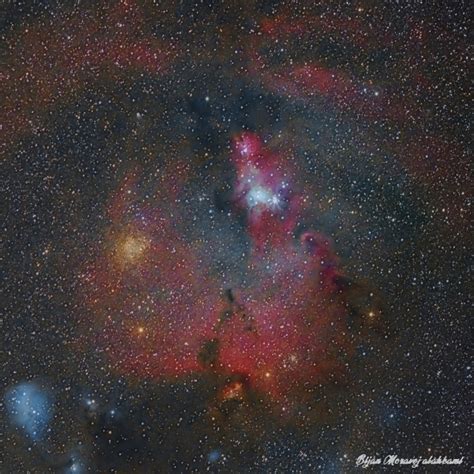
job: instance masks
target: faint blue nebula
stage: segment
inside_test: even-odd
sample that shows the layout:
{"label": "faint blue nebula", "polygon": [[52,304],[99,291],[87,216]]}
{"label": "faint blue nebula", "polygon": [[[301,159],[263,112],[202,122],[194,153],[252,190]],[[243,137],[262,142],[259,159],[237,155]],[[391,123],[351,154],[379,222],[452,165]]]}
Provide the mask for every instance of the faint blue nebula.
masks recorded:
{"label": "faint blue nebula", "polygon": [[12,423],[23,431],[35,441],[41,440],[48,428],[52,415],[53,402],[49,393],[42,389],[32,382],[22,382],[11,388],[5,393],[5,401],[7,412]]}
{"label": "faint blue nebula", "polygon": [[214,463],[218,461],[220,459],[221,455],[221,454],[220,450],[216,449],[214,450],[212,450],[208,455],[208,460],[210,463]]}
{"label": "faint blue nebula", "polygon": [[65,474],[80,474],[84,472],[86,472],[86,466],[85,462],[81,456],[79,450],[74,450],[71,454],[70,462],[65,472]]}

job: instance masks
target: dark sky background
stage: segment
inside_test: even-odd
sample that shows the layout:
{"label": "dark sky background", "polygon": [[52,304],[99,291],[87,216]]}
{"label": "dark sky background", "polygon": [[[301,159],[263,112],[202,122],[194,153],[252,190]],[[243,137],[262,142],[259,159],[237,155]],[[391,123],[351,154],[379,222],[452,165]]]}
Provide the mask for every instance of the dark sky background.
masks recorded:
{"label": "dark sky background", "polygon": [[473,14],[467,2],[387,1],[340,2],[131,1],[12,1],[1,4],[2,62],[1,152],[2,156],[2,265],[0,445],[0,472],[355,472],[358,455],[465,458],[455,472],[469,471],[470,369],[470,206],[469,19]]}

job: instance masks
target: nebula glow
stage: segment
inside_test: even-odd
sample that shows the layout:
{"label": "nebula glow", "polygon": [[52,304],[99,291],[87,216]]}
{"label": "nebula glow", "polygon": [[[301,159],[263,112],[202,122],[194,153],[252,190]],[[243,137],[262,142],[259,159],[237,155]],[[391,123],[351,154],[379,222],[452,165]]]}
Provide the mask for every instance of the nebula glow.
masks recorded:
{"label": "nebula glow", "polygon": [[53,407],[51,398],[48,393],[32,382],[23,382],[9,389],[5,396],[5,400],[7,411],[13,423],[27,434],[33,441],[39,441],[44,437],[53,414]]}
{"label": "nebula glow", "polygon": [[[209,259],[175,230],[170,215],[179,220],[180,206],[166,210],[163,202],[155,198],[137,213],[148,217],[126,223],[128,187],[124,185],[114,199],[114,227],[135,227],[135,237],[118,235],[114,244],[124,265],[122,274],[113,270],[113,263],[106,253],[91,266],[89,300],[94,324],[101,326],[99,340],[118,371],[160,379],[202,371],[209,371],[238,377],[250,387],[277,398],[301,391],[303,387],[314,386],[343,368],[351,349],[338,266],[338,262],[328,238],[310,229],[298,236],[295,227],[296,217],[305,211],[298,194],[291,184],[293,174],[280,154],[269,150],[257,135],[242,134],[234,140],[234,156],[237,178],[234,184],[234,212],[242,207],[247,215],[247,230],[251,238],[252,251],[246,264],[247,279],[253,283],[245,288],[227,288],[206,271],[207,266],[202,259]],[[140,267],[132,265],[140,257]],[[279,206],[272,201],[276,196]]]}

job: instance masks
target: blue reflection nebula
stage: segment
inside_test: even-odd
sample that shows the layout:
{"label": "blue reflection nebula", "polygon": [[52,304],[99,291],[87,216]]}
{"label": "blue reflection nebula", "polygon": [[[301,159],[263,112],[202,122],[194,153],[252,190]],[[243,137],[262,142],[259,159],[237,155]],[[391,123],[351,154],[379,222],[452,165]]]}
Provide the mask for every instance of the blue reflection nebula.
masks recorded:
{"label": "blue reflection nebula", "polygon": [[208,460],[210,463],[214,463],[218,461],[219,460],[221,456],[221,452],[217,449],[213,450],[208,454]]}
{"label": "blue reflection nebula", "polygon": [[35,441],[41,440],[47,428],[52,415],[52,401],[50,395],[35,384],[31,382],[22,382],[8,390],[5,396],[6,407],[12,423],[23,430],[29,436]]}

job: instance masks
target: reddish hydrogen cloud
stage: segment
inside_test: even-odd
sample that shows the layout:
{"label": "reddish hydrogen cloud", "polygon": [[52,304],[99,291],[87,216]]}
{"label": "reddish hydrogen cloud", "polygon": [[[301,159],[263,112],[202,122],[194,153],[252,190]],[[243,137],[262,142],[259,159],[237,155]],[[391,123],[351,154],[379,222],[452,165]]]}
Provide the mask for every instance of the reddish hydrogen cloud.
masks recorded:
{"label": "reddish hydrogen cloud", "polygon": [[290,14],[286,13],[282,13],[276,16],[264,18],[261,22],[261,30],[264,35],[273,39],[285,39],[290,38],[296,35],[304,37],[310,35],[329,36],[335,40],[368,49],[377,48],[382,44],[387,44],[394,39],[386,30],[379,28],[368,28],[365,22],[359,18],[337,15],[333,15],[307,16],[303,19],[297,17],[295,18]]}
{"label": "reddish hydrogen cloud", "polygon": [[71,99],[78,90],[97,81],[103,76],[120,80],[122,74],[130,70],[156,75],[164,75],[175,56],[173,45],[158,40],[146,30],[144,13],[132,2],[119,2],[115,7],[104,9],[101,13],[91,11],[80,14],[74,12],[25,26],[7,41],[9,55],[5,64],[11,65],[0,76],[4,83],[5,104],[0,118],[2,139],[0,143],[6,143],[19,134],[30,132],[36,133],[42,130],[42,115],[64,100]]}
{"label": "reddish hydrogen cloud", "polygon": [[[309,230],[296,239],[294,233],[297,216],[304,210],[294,188],[293,172],[287,168],[284,155],[269,150],[257,135],[245,133],[234,139],[233,161],[238,174],[234,187],[234,206],[247,212],[248,231],[254,251],[240,269],[250,284],[241,288],[223,288],[218,276],[207,271],[212,252],[205,252],[200,243],[190,241],[179,230],[181,211],[177,202],[165,198],[172,192],[162,186],[169,180],[162,180],[158,194],[143,206],[133,204],[138,189],[136,176],[127,178],[112,201],[110,212],[112,223],[105,250],[85,273],[87,305],[97,331],[96,343],[103,349],[116,369],[126,374],[157,379],[173,378],[192,373],[207,371],[239,378],[239,383],[279,399],[301,393],[342,369],[351,349],[346,307],[341,297],[339,264],[328,239],[319,233]],[[176,181],[171,185],[175,193],[182,184]],[[187,169],[181,175],[185,181]]]}
{"label": "reddish hydrogen cloud", "polygon": [[[464,43],[462,37],[445,30],[434,24],[427,25],[412,19],[407,25],[404,34],[395,36],[389,34],[384,22],[368,22],[359,18],[357,10],[343,15],[298,16],[294,18],[291,12],[283,10],[274,17],[261,19],[259,34],[253,36],[247,51],[249,76],[260,80],[264,87],[279,95],[306,101],[319,98],[351,117],[356,118],[392,131],[386,139],[386,151],[392,154],[414,181],[427,186],[430,192],[439,193],[439,179],[448,192],[452,203],[449,222],[463,223],[467,217],[465,196],[457,191],[466,183],[451,164],[454,158],[461,159],[461,166],[466,167],[468,151],[451,140],[437,136],[433,131],[427,131],[426,126],[433,118],[432,112],[422,105],[432,101],[431,95],[439,93],[438,79],[431,72],[436,69],[437,48],[449,40],[453,51],[463,51]],[[334,60],[322,49],[320,59],[317,54],[319,41],[328,42],[350,52],[359,60],[349,62],[342,60],[337,65],[329,62]],[[300,44],[312,44],[313,53],[311,59],[286,56],[286,52],[300,49]],[[381,52],[388,57],[383,64],[383,74],[367,73],[374,64],[373,53]],[[359,62],[367,67],[366,73],[353,67]],[[406,53],[395,63],[389,58],[399,55],[401,50]],[[410,53],[406,52],[407,43],[414,46]],[[428,35],[427,30],[436,31],[437,35]],[[272,57],[278,52],[278,62]],[[379,81],[378,77],[385,77],[384,82]]]}
{"label": "reddish hydrogen cloud", "polygon": [[345,351],[347,342],[346,313],[342,305],[337,303],[336,260],[329,247],[319,247],[320,237],[317,233],[309,233],[302,236],[300,242],[281,244],[269,256],[254,258],[252,272],[258,282],[244,293],[237,296],[238,306],[228,310],[225,317],[229,318],[218,331],[219,351],[218,368],[247,375],[252,385],[277,397],[285,396],[297,388],[310,387],[315,383],[323,380],[333,371],[342,368],[342,358],[337,351]]}
{"label": "reddish hydrogen cloud", "polygon": [[383,87],[378,87],[369,82],[364,82],[353,77],[345,71],[335,68],[330,68],[319,62],[306,63],[270,68],[261,55],[251,54],[251,71],[261,78],[266,88],[278,94],[303,99],[309,99],[313,97],[321,97],[330,101],[341,110],[353,112],[371,120],[389,119],[400,123],[410,118],[411,111],[416,110],[405,100],[402,104],[393,92]]}
{"label": "reddish hydrogen cloud", "polygon": [[300,206],[300,199],[293,188],[293,172],[288,164],[290,160],[266,149],[258,136],[251,133],[244,133],[234,140],[233,160],[237,171],[237,180],[234,195],[236,204],[247,212],[248,220],[248,231],[257,250],[261,250],[266,245],[276,245],[289,240],[299,214]]}
{"label": "reddish hydrogen cloud", "polygon": [[[304,99],[315,97],[323,97],[343,111],[349,111],[371,120],[387,119],[399,123],[404,123],[408,120],[416,121],[419,113],[419,107],[401,91],[369,79],[362,79],[348,70],[346,65],[337,66],[327,64],[327,59],[324,53],[319,61],[316,57],[311,60],[291,58],[287,61],[272,62],[271,53],[276,42],[282,45],[281,52],[286,50],[290,41],[315,43],[315,51],[317,51],[317,41],[324,40],[337,43],[351,49],[355,49],[355,54],[367,55],[385,45],[392,45],[394,40],[381,25],[368,24],[353,16],[330,15],[310,16],[295,21],[289,13],[282,13],[274,17],[264,18],[260,23],[260,35],[255,36],[248,51],[250,73],[260,78],[266,88],[279,94]],[[426,88],[428,79],[422,72],[406,65],[412,72],[407,80]]]}
{"label": "reddish hydrogen cloud", "polygon": [[[394,130],[387,147],[394,147],[397,158],[412,176],[431,185],[432,179],[422,170],[434,167],[419,143],[438,147],[439,138],[435,130],[429,132],[421,125],[432,119],[433,111],[423,106],[426,102],[423,94],[441,93],[444,89],[437,84],[441,79],[434,75],[437,47],[448,41],[453,52],[451,61],[464,51],[464,39],[433,24],[410,20],[404,34],[392,37],[384,22],[368,21],[363,7],[339,14],[296,14],[283,7],[274,17],[256,17],[260,27],[247,38],[247,70],[252,80],[258,78],[265,88],[279,95],[306,100],[321,96],[340,110]],[[5,62],[0,74],[4,88],[4,106],[0,115],[0,148],[11,148],[23,134],[38,134],[46,131],[52,112],[62,105],[80,98],[80,90],[100,84],[103,78],[125,84],[129,80],[128,73],[142,73],[157,78],[168,72],[172,73],[176,58],[185,54],[177,38],[159,39],[147,20],[147,7],[132,1],[120,1],[109,7],[65,9],[53,18],[45,15],[7,35]],[[382,75],[373,73],[369,79],[361,77],[362,69],[352,71],[349,64],[374,64],[369,55],[379,51],[391,58],[391,52],[398,58],[396,64],[388,58]],[[342,62],[336,66],[324,51],[318,58],[318,43],[320,39],[353,52],[358,61]],[[313,44],[311,58],[286,55],[290,51],[306,51],[300,44]],[[456,169],[446,171],[448,183],[456,181]],[[272,61],[272,51],[280,51],[284,60]],[[440,147],[453,150],[452,140],[445,140]],[[399,139],[398,129],[405,130],[403,142]],[[393,78],[380,84],[377,77]],[[406,49],[407,42],[415,47],[409,53]],[[439,34],[428,36],[427,31],[435,31]],[[453,192],[461,186],[455,182]]]}

